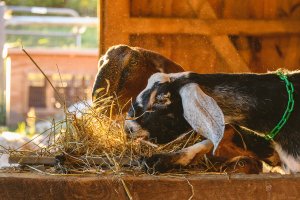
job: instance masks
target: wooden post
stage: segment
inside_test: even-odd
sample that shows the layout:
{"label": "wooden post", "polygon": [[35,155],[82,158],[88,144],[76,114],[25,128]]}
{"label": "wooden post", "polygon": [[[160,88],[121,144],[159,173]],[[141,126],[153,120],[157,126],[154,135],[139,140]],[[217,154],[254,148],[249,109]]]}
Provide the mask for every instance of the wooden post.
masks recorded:
{"label": "wooden post", "polygon": [[97,10],[97,17],[99,18],[98,33],[99,51],[98,58],[100,58],[104,53],[105,55],[104,37],[105,39],[104,31],[105,27],[104,26],[104,22],[105,16],[104,12],[105,4],[105,0],[100,0],[98,1]]}
{"label": "wooden post", "polygon": [[[104,7],[105,17],[103,20],[105,29],[103,30],[105,35],[104,40],[101,39],[101,42],[104,42],[105,49],[102,49],[102,53],[103,53],[108,50],[108,48],[114,45],[125,44],[129,44],[130,37],[128,32],[127,31],[127,25],[130,18],[130,0],[126,0],[110,1],[106,0],[105,3]],[[100,8],[100,10],[102,9],[104,8]],[[100,21],[102,21],[101,18]]]}
{"label": "wooden post", "polygon": [[0,107],[0,119],[4,119],[2,120],[0,120],[0,124],[6,123],[5,122],[4,118],[5,114],[5,98],[4,94],[5,86],[5,81],[4,64],[3,52],[4,48],[5,38],[5,31],[4,33],[5,28],[5,24],[4,15],[6,7],[4,1],[0,1]]}

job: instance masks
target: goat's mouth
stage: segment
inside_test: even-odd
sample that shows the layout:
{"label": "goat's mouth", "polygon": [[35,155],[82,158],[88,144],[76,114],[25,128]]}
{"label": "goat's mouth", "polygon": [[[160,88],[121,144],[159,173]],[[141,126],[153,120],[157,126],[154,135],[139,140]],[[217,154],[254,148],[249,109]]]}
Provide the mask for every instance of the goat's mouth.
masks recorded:
{"label": "goat's mouth", "polygon": [[127,138],[130,139],[134,140],[137,139],[147,141],[151,138],[147,135],[143,135],[131,134],[127,134]]}

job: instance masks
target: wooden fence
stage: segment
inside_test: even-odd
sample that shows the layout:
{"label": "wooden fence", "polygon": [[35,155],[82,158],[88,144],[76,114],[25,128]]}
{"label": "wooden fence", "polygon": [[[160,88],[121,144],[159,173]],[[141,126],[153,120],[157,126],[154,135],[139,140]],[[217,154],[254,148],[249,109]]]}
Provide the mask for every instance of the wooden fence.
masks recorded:
{"label": "wooden fence", "polygon": [[264,72],[281,68],[286,68],[292,70],[299,69],[300,61],[300,0],[264,0],[260,1],[250,0],[163,0],[120,0],[116,1],[100,0],[99,14],[100,18],[100,55],[104,53],[111,45],[126,44],[133,46],[138,46],[156,51],[182,65],[186,70],[201,73],[230,72]]}

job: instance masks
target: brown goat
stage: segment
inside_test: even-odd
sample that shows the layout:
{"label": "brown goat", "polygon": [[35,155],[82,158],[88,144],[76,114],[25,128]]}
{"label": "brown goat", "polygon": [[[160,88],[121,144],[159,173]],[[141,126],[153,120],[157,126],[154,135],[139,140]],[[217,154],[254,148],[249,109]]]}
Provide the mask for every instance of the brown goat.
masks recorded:
{"label": "brown goat", "polygon": [[94,101],[105,93],[105,89],[99,92],[99,88],[107,88],[109,83],[109,95],[113,95],[115,93],[121,106],[125,105],[132,97],[133,101],[139,93],[146,87],[148,79],[152,74],[159,72],[170,73],[179,72],[183,72],[184,70],[181,66],[174,62],[155,52],[136,47],[132,47],[125,45],[118,45],[110,48],[106,53],[99,61],[98,68],[98,73],[94,83],[92,96]]}

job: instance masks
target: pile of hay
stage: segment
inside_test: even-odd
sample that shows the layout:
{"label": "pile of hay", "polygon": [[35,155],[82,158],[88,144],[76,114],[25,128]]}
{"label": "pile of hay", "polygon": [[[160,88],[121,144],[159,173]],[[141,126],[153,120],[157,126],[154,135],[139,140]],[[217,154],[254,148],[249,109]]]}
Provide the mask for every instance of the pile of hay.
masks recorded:
{"label": "pile of hay", "polygon": [[[44,139],[48,141],[48,145],[41,147],[37,150],[27,152],[19,151],[10,151],[10,157],[21,156],[35,155],[47,157],[54,157],[60,154],[69,161],[67,168],[77,169],[79,171],[95,170],[102,171],[108,170],[113,173],[116,166],[121,170],[129,171],[128,169],[133,170],[137,173],[141,171],[138,162],[138,158],[140,155],[149,157],[153,154],[157,154],[177,151],[194,144],[200,140],[198,135],[193,132],[188,133],[169,143],[164,145],[158,145],[138,139],[132,139],[128,137],[124,131],[124,124],[125,120],[118,106],[117,100],[112,97],[104,96],[97,101],[96,105],[90,105],[85,101],[81,101],[85,108],[81,110],[79,109],[70,112],[66,107],[64,110],[65,119],[55,122],[54,120],[50,129],[50,133]],[[104,163],[100,166],[83,158],[94,158],[97,157],[107,158],[110,162]],[[122,165],[118,164],[123,157],[130,161]],[[119,110],[121,113],[114,114],[112,110]],[[74,105],[75,109],[79,106]]]}
{"label": "pile of hay", "polygon": [[[125,120],[122,114],[122,109],[119,107],[117,99],[106,94],[96,100],[95,105],[90,105],[85,101],[80,101],[85,105],[85,109],[75,109],[75,111],[70,112],[66,106],[65,101],[59,95],[45,74],[24,49],[23,50],[45,77],[56,92],[64,106],[64,120],[58,121],[53,121],[50,130],[50,134],[44,139],[48,140],[48,145],[41,147],[37,150],[27,152],[23,152],[14,150],[9,152],[11,157],[18,156],[27,156],[36,155],[42,157],[52,157],[63,158],[62,161],[69,160],[68,165],[58,159],[58,168],[64,173],[70,173],[70,169],[80,171],[95,171],[95,173],[110,171],[114,173],[124,170],[133,170],[140,171],[140,167],[138,163],[138,159],[139,155],[150,157],[153,154],[158,154],[177,151],[181,149],[192,145],[199,141],[200,136],[192,132],[184,135],[168,144],[159,146],[139,139],[129,139],[123,129]],[[96,158],[103,157],[108,161],[100,166],[92,162],[90,158]],[[130,162],[120,165],[122,158],[126,158]],[[117,111],[118,109],[118,113],[112,113]]]}

